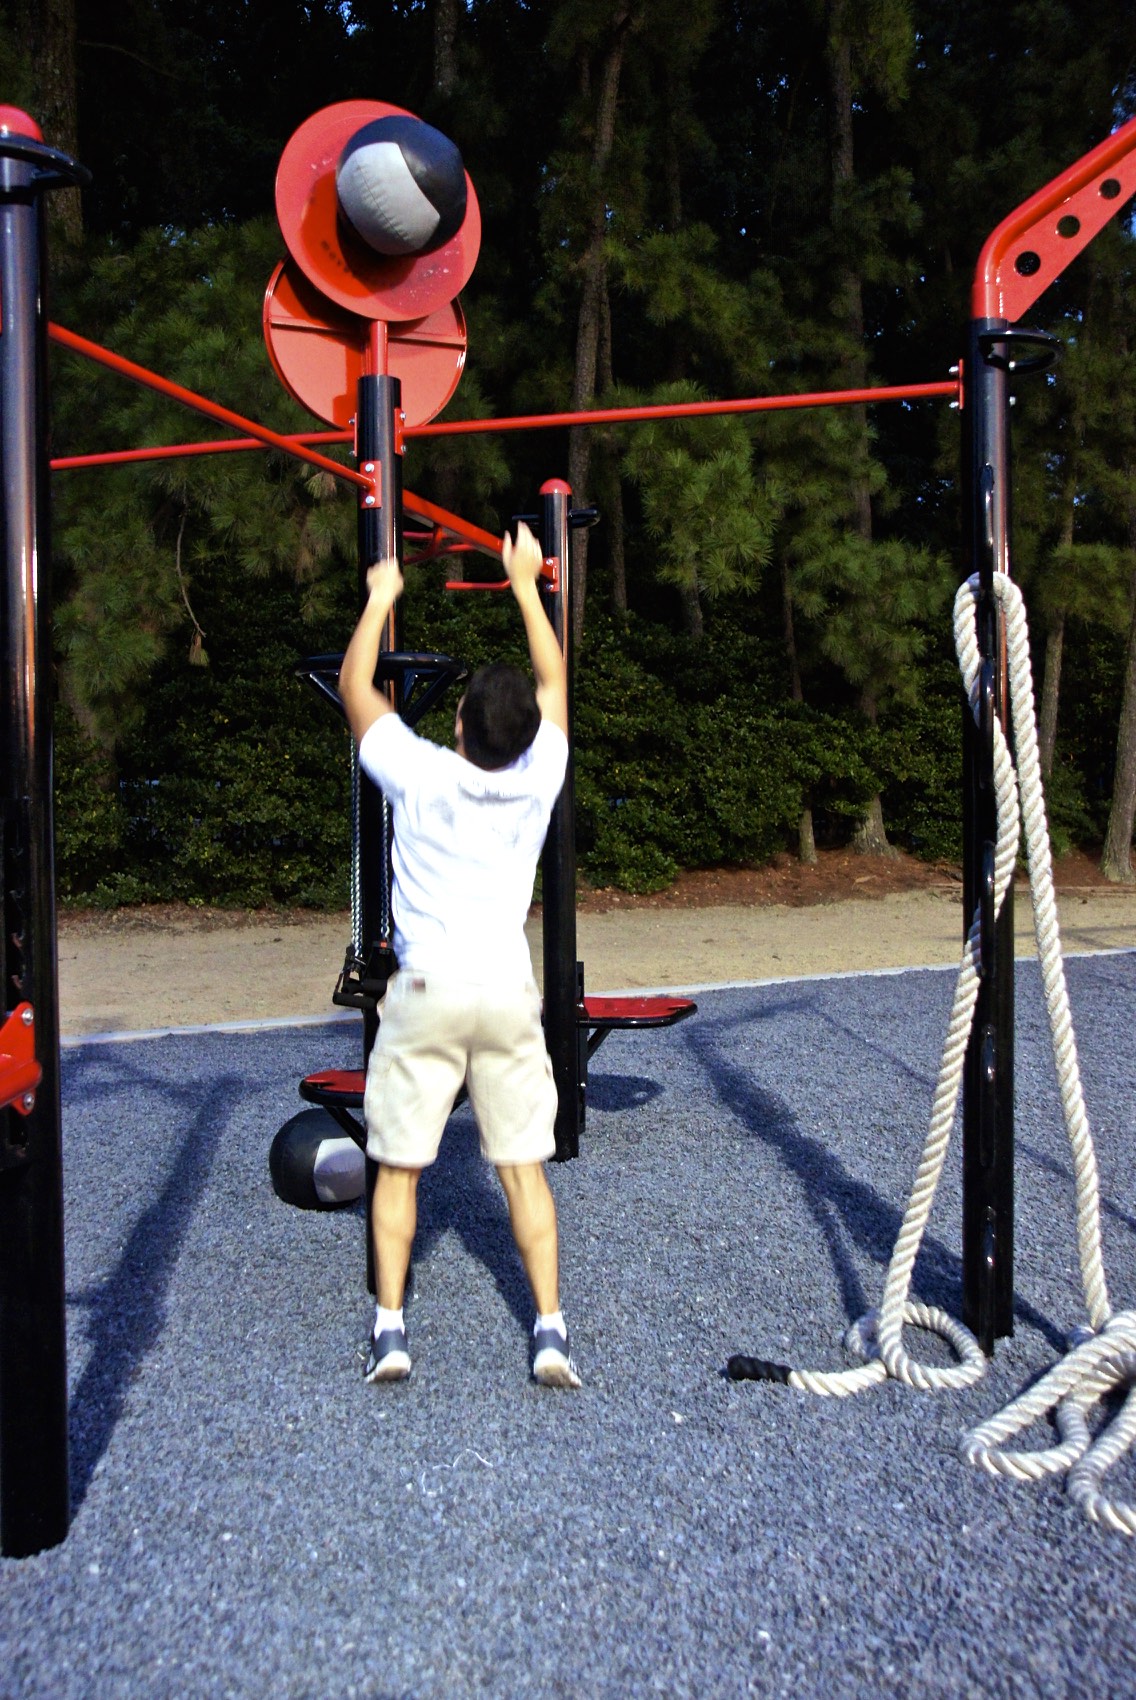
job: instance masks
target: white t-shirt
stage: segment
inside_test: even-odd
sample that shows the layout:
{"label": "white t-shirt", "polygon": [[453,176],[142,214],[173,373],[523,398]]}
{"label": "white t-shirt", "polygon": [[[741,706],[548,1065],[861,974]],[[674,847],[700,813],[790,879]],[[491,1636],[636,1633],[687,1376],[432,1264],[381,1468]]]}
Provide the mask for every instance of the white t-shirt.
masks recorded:
{"label": "white t-shirt", "polygon": [[542,720],[533,742],[518,760],[505,769],[485,771],[454,752],[415,735],[394,712],[383,715],[366,731],[359,748],[360,767],[381,788],[393,809],[393,889],[394,947],[401,968],[483,981],[533,977],[524,926],[531,900],[536,867],[554,805],[564,782],[568,753],[567,737],[552,721]]}

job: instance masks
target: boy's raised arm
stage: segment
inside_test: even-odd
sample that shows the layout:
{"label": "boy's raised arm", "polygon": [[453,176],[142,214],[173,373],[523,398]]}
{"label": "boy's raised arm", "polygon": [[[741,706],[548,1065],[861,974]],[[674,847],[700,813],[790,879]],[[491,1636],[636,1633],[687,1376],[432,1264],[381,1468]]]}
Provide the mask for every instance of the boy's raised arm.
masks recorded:
{"label": "boy's raised arm", "polygon": [[384,625],[403,588],[403,578],[396,559],[389,558],[370,567],[367,576],[368,598],[343,658],[338,679],[338,688],[352,733],[358,744],[372,724],[383,715],[392,711],[392,703],[373,683],[378,660]]}
{"label": "boy's raised arm", "polygon": [[536,698],[542,717],[551,721],[568,735],[567,672],[564,655],[541,602],[538,585],[543,563],[542,551],[528,526],[522,521],[518,523],[515,542],[506,533],[502,545],[503,563],[524,623],[536,685]]}

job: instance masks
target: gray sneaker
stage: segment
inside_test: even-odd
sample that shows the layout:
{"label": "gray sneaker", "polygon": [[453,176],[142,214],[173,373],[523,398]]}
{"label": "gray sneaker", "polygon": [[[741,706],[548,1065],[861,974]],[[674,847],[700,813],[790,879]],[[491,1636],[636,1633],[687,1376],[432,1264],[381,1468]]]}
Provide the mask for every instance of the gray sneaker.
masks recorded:
{"label": "gray sneaker", "polygon": [[410,1375],[411,1361],[408,1351],[405,1330],[401,1328],[393,1328],[377,1333],[372,1333],[364,1373],[365,1382],[369,1384],[380,1382],[405,1380]]}
{"label": "gray sneaker", "polygon": [[581,1380],[571,1356],[568,1339],[555,1328],[534,1329],[532,1377],[540,1384],[546,1386],[574,1389],[581,1387]]}

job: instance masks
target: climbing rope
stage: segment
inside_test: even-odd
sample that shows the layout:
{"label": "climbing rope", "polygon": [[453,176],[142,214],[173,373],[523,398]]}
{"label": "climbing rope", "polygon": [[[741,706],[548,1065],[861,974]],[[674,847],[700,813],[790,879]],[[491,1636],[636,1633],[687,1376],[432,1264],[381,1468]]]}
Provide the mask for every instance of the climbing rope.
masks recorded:
{"label": "climbing rope", "polygon": [[[993,722],[997,830],[994,867],[994,914],[997,918],[1014,871],[1024,824],[1036,940],[1065,1125],[1073,1157],[1077,1239],[1089,1326],[1075,1331],[1068,1354],[1002,1411],[962,1437],[960,1451],[967,1462],[996,1474],[1034,1481],[1065,1472],[1067,1491],[1089,1518],[1119,1532],[1136,1536],[1136,1506],[1107,1498],[1100,1485],[1109,1469],[1136,1442],[1136,1311],[1111,1312],[1102,1258],[1098,1174],[1080,1078],[1061,951],[1040,768],[1027,626],[1021,592],[1006,575],[994,574],[993,589],[1005,622],[1017,767],[997,715]],[[840,1373],[803,1370],[738,1356],[729,1361],[731,1377],[775,1380],[823,1396],[845,1397],[891,1378],[925,1391],[974,1385],[985,1372],[986,1360],[973,1334],[944,1311],[909,1300],[910,1282],[953,1129],[980,977],[981,921],[977,907],[967,932],[924,1149],[889,1265],[880,1306],[859,1320],[845,1337],[849,1348],[866,1361]],[[971,712],[979,719],[978,577],[961,584],[953,608],[956,649]],[[907,1324],[937,1333],[950,1344],[959,1362],[941,1368],[912,1359],[902,1344]],[[1062,1443],[1043,1450],[1007,1451],[1003,1444],[1053,1411]],[[1094,1440],[1089,1424],[1090,1410],[1102,1397],[1124,1386],[1130,1389],[1119,1412]]]}

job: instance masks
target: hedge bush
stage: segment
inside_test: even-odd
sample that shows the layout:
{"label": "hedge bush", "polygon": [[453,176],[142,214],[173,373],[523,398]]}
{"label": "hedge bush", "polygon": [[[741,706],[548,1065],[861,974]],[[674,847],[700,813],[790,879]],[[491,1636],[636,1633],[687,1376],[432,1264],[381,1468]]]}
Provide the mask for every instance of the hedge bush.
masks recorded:
{"label": "hedge bush", "polygon": [[[957,857],[960,852],[959,691],[948,668],[932,675],[921,703],[874,728],[851,712],[824,711],[781,701],[777,649],[724,625],[697,646],[648,621],[595,619],[578,667],[575,697],[576,787],[580,872],[590,883],[638,891],[661,889],[683,868],[760,863],[795,841],[801,808],[810,803],[820,843],[843,843],[866,802],[879,790],[893,839],[925,857]],[[346,906],[349,894],[349,741],[339,718],[292,674],[300,654],[341,646],[351,615],[344,609],[329,630],[309,631],[292,609],[294,594],[284,585],[263,587],[235,618],[231,594],[199,595],[212,665],[203,669],[181,656],[155,677],[140,725],[126,731],[113,757],[93,745],[63,708],[57,726],[57,860],[60,894],[69,903],[187,902],[192,904]],[[407,595],[406,628],[419,644],[456,654],[472,668],[494,655],[524,660],[523,636],[510,602],[501,597],[447,597],[432,580],[421,576]],[[438,740],[451,741],[455,698],[433,711],[421,729]]]}

